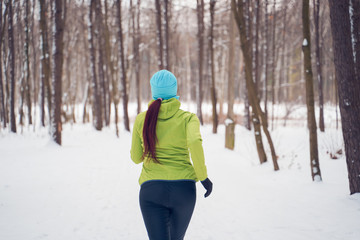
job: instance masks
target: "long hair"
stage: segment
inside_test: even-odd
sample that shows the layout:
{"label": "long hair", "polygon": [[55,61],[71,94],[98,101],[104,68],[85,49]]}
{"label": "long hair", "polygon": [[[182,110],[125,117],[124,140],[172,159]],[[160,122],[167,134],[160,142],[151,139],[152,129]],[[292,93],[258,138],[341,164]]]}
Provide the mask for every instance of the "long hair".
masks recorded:
{"label": "long hair", "polygon": [[144,149],[145,147],[144,152],[142,158],[149,157],[152,162],[156,163],[160,163],[157,158],[156,155],[156,143],[158,140],[156,134],[156,127],[158,116],[162,100],[160,97],[159,99],[155,100],[149,107],[146,114],[144,124],[143,131]]}

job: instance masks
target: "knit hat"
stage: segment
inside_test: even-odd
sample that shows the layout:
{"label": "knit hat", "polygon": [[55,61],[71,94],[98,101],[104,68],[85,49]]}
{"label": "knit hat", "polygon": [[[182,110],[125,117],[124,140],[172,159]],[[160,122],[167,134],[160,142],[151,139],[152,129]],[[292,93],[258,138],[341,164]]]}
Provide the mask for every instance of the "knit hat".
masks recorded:
{"label": "knit hat", "polygon": [[175,76],[169,71],[165,70],[160,70],[153,75],[150,81],[152,96],[154,100],[161,98],[165,100],[172,98],[180,99],[179,98],[179,96],[176,96],[177,92],[177,80]]}

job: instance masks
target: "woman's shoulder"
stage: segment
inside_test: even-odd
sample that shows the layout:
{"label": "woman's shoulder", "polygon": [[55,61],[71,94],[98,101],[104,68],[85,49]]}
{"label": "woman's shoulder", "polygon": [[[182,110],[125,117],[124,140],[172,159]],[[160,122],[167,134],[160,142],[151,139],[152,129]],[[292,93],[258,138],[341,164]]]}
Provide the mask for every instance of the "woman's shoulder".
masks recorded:
{"label": "woman's shoulder", "polygon": [[180,109],[179,108],[178,115],[178,116],[187,121],[189,121],[193,119],[197,119],[197,118],[196,114],[191,112]]}

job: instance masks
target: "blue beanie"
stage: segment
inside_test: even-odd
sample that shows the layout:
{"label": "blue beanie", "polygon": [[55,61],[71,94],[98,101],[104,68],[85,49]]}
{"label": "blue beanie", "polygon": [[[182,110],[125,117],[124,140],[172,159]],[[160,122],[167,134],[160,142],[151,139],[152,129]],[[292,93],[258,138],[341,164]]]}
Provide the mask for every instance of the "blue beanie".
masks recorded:
{"label": "blue beanie", "polygon": [[180,99],[179,98],[179,96],[176,96],[177,92],[177,80],[175,76],[169,71],[165,70],[160,70],[153,75],[150,81],[152,96],[154,100],[161,98],[165,100],[172,98]]}

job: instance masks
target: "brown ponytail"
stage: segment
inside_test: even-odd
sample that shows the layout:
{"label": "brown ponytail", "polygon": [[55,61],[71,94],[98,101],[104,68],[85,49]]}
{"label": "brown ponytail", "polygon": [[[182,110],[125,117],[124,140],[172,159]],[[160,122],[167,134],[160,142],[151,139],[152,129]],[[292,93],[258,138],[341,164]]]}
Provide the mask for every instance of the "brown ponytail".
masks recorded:
{"label": "brown ponytail", "polygon": [[160,163],[157,158],[156,155],[156,143],[158,140],[156,134],[156,126],[159,112],[162,100],[163,99],[159,98],[150,105],[148,109],[146,114],[144,123],[143,132],[144,147],[145,149],[142,158],[148,157],[155,163]]}

